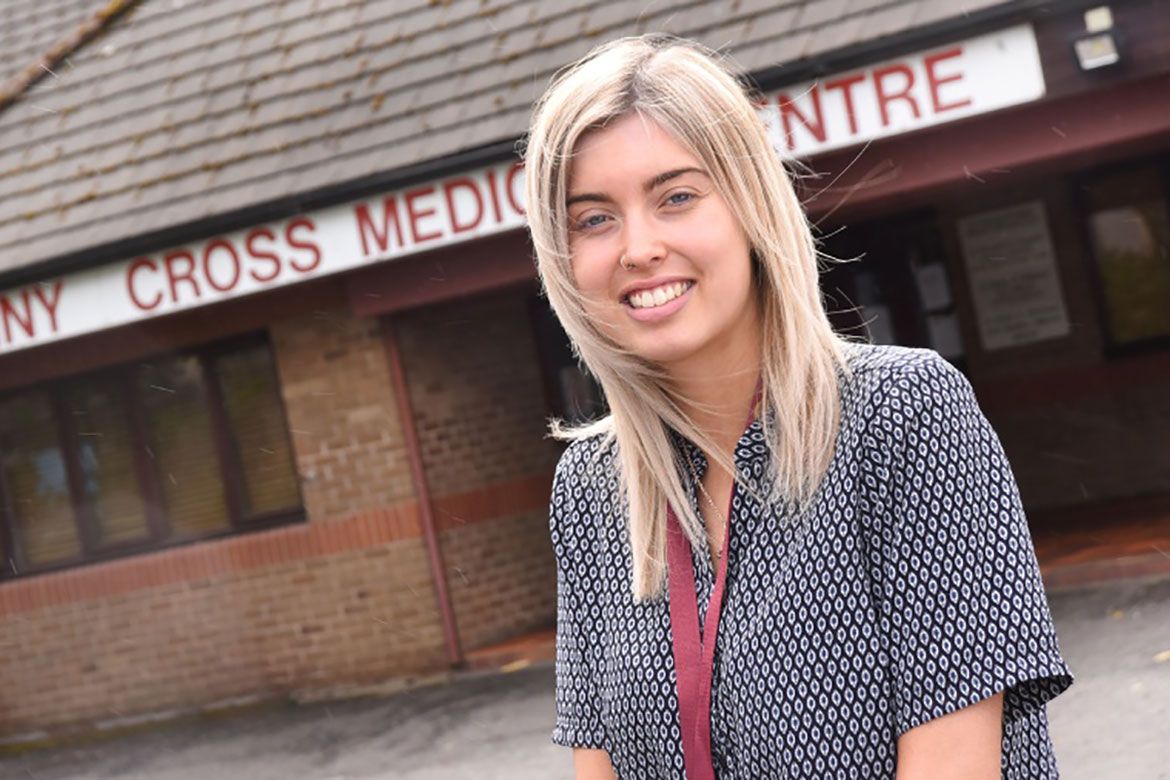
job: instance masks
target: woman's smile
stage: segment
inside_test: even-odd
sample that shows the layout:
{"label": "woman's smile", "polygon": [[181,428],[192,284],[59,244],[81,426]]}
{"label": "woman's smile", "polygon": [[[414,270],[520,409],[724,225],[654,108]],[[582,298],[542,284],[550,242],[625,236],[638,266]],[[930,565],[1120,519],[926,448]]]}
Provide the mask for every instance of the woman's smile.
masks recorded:
{"label": "woman's smile", "polygon": [[678,311],[685,305],[695,284],[692,280],[660,283],[652,287],[639,288],[623,296],[622,301],[629,316],[640,322],[655,322],[666,318]]}

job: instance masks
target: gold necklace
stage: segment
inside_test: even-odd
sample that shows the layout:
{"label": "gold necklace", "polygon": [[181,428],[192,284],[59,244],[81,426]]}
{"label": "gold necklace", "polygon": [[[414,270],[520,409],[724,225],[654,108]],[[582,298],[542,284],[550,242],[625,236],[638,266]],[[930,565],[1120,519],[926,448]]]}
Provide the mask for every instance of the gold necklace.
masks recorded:
{"label": "gold necklace", "polygon": [[[726,533],[726,522],[718,508],[701,481],[701,479],[696,480],[699,488],[715,516],[724,525],[724,533]],[[722,554],[722,546],[708,545],[711,546],[713,555],[717,563],[721,560]]]}

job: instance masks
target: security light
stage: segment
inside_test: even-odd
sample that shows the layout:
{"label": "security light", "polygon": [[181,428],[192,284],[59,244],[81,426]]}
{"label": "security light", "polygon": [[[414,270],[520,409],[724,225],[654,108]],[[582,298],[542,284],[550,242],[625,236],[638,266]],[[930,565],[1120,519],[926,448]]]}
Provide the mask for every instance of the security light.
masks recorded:
{"label": "security light", "polygon": [[1080,68],[1084,71],[1093,70],[1117,64],[1121,59],[1119,34],[1114,30],[1112,14],[1110,6],[1101,6],[1087,10],[1084,15],[1086,32],[1076,37],[1071,43]]}

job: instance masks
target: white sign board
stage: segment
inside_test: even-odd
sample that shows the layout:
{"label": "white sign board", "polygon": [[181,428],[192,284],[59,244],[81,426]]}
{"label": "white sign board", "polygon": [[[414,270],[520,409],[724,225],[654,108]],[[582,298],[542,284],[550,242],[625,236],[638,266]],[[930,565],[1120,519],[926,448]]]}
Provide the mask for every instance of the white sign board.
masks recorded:
{"label": "white sign board", "polygon": [[772,92],[761,111],[774,146],[783,157],[805,157],[1038,99],[1045,94],[1045,84],[1035,36],[1030,25],[1025,24]]}
{"label": "white sign board", "polygon": [[1034,201],[1015,206],[968,216],[959,220],[958,229],[982,344],[988,351],[1066,336],[1070,329],[1043,203]]}
{"label": "white sign board", "polygon": [[[519,163],[506,163],[396,191],[379,198],[342,205],[143,256],[0,292],[0,355],[19,350],[328,275],[524,226],[523,169]],[[1043,96],[1044,85],[1031,26],[1022,25],[775,93],[759,112],[783,155],[807,155],[1011,105]]]}
{"label": "white sign board", "polygon": [[378,198],[342,205],[155,253],[0,292],[0,354],[255,293],[524,226],[523,173],[520,163],[508,163],[400,190]]}

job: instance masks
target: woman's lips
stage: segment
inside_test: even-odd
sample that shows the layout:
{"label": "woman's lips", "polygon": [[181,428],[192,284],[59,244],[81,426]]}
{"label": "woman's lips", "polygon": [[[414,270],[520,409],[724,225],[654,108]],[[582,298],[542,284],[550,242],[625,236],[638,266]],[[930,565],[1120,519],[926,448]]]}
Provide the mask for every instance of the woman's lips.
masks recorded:
{"label": "woman's lips", "polygon": [[630,317],[640,322],[655,322],[670,316],[683,307],[689,299],[695,287],[693,281],[683,293],[662,305],[645,308],[635,308],[627,301],[622,301],[623,308]]}

